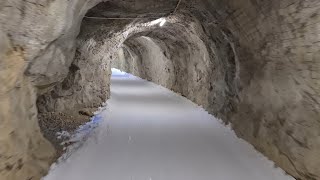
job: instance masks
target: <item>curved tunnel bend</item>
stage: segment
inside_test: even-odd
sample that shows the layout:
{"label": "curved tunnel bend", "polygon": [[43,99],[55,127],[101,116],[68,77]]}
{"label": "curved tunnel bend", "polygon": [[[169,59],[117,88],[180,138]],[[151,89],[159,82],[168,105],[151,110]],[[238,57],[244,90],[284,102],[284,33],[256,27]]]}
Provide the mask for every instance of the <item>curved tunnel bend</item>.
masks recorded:
{"label": "curved tunnel bend", "polygon": [[[4,85],[1,90],[1,104],[0,117],[4,124],[1,130],[5,149],[1,150],[3,166],[22,168],[7,168],[6,173],[0,173],[5,179],[17,179],[28,176],[40,177],[45,173],[53,156],[53,148],[42,136],[39,129],[37,119],[45,136],[59,149],[59,143],[52,139],[56,130],[72,130],[89,119],[93,111],[109,98],[111,67],[115,67],[146,79],[168,88],[186,97],[232,126],[237,135],[247,141],[292,176],[302,179],[316,179],[320,178],[319,138],[320,134],[319,111],[319,46],[319,5],[317,1],[304,0],[279,2],[275,0],[270,1],[228,0],[223,2],[202,0],[198,2],[183,0],[179,5],[179,9],[172,15],[178,1],[108,1],[104,2],[81,0],[70,2],[57,1],[32,3],[17,0],[0,3],[1,49],[0,56],[2,60],[1,79]],[[157,19],[148,17],[166,17],[166,24],[160,27],[152,22]],[[137,17],[137,16],[149,18],[127,19],[104,19],[108,17]],[[16,16],[12,16],[12,11],[17,11]]]}

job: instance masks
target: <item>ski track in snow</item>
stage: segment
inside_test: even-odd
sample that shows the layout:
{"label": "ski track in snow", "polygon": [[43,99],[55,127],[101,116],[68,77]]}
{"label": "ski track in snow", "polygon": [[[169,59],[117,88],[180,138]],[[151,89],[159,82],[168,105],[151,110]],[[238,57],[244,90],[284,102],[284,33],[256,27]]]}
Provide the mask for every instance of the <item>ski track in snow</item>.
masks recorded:
{"label": "ski track in snow", "polygon": [[113,69],[111,88],[111,97],[105,106],[98,111],[92,121],[81,127],[71,138],[70,142],[75,142],[51,169],[49,173],[43,180],[292,180],[295,179],[287,175],[279,168],[274,168],[274,163],[256,151],[251,145],[236,137],[234,132],[204,110],[190,101],[162,87],[125,73]]}

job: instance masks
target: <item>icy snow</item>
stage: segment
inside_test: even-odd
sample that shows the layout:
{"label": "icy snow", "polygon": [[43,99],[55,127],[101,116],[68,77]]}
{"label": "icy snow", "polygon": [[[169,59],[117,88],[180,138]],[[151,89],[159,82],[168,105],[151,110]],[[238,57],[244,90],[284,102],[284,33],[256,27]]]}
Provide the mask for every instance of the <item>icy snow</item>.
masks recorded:
{"label": "icy snow", "polygon": [[117,70],[113,70],[111,89],[111,98],[107,103],[106,107],[102,108],[93,121],[80,128],[73,138],[83,140],[70,147],[65,155],[54,165],[49,173],[43,180],[293,180],[293,178],[286,175],[280,168],[274,168],[274,164],[259,153],[255,151],[251,145],[236,137],[233,131],[221,124],[218,120],[190,101],[162,87]]}

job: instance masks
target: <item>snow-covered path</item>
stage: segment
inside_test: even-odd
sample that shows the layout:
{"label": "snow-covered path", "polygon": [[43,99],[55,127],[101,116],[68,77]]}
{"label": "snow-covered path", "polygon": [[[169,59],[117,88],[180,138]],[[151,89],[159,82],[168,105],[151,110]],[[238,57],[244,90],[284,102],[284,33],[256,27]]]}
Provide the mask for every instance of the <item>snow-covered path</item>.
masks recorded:
{"label": "snow-covered path", "polygon": [[282,170],[274,168],[272,163],[256,151],[247,143],[237,138],[232,131],[202,109],[186,99],[152,83],[122,73],[115,73],[112,78],[111,95],[107,108],[98,115],[103,119],[95,130],[91,132],[88,138],[79,149],[72,153],[68,160],[60,163],[50,171],[49,175],[43,180],[292,180],[293,178],[285,175]]}

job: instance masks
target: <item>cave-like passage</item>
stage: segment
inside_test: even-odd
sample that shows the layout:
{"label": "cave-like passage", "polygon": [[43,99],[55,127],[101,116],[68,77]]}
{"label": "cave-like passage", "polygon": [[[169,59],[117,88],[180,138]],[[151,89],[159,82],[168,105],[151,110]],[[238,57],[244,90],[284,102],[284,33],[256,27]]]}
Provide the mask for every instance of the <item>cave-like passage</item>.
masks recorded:
{"label": "cave-like passage", "polygon": [[111,89],[111,98],[108,102],[107,108],[99,114],[103,118],[101,123],[91,134],[83,146],[72,154],[68,160],[60,163],[43,180],[86,180],[90,179],[99,180],[205,180],[211,179],[228,180],[288,180],[293,178],[285,175],[282,170],[274,168],[272,163],[256,151],[247,143],[237,138],[231,130],[221,124],[218,120],[190,101],[162,87],[128,74],[113,70]]}

